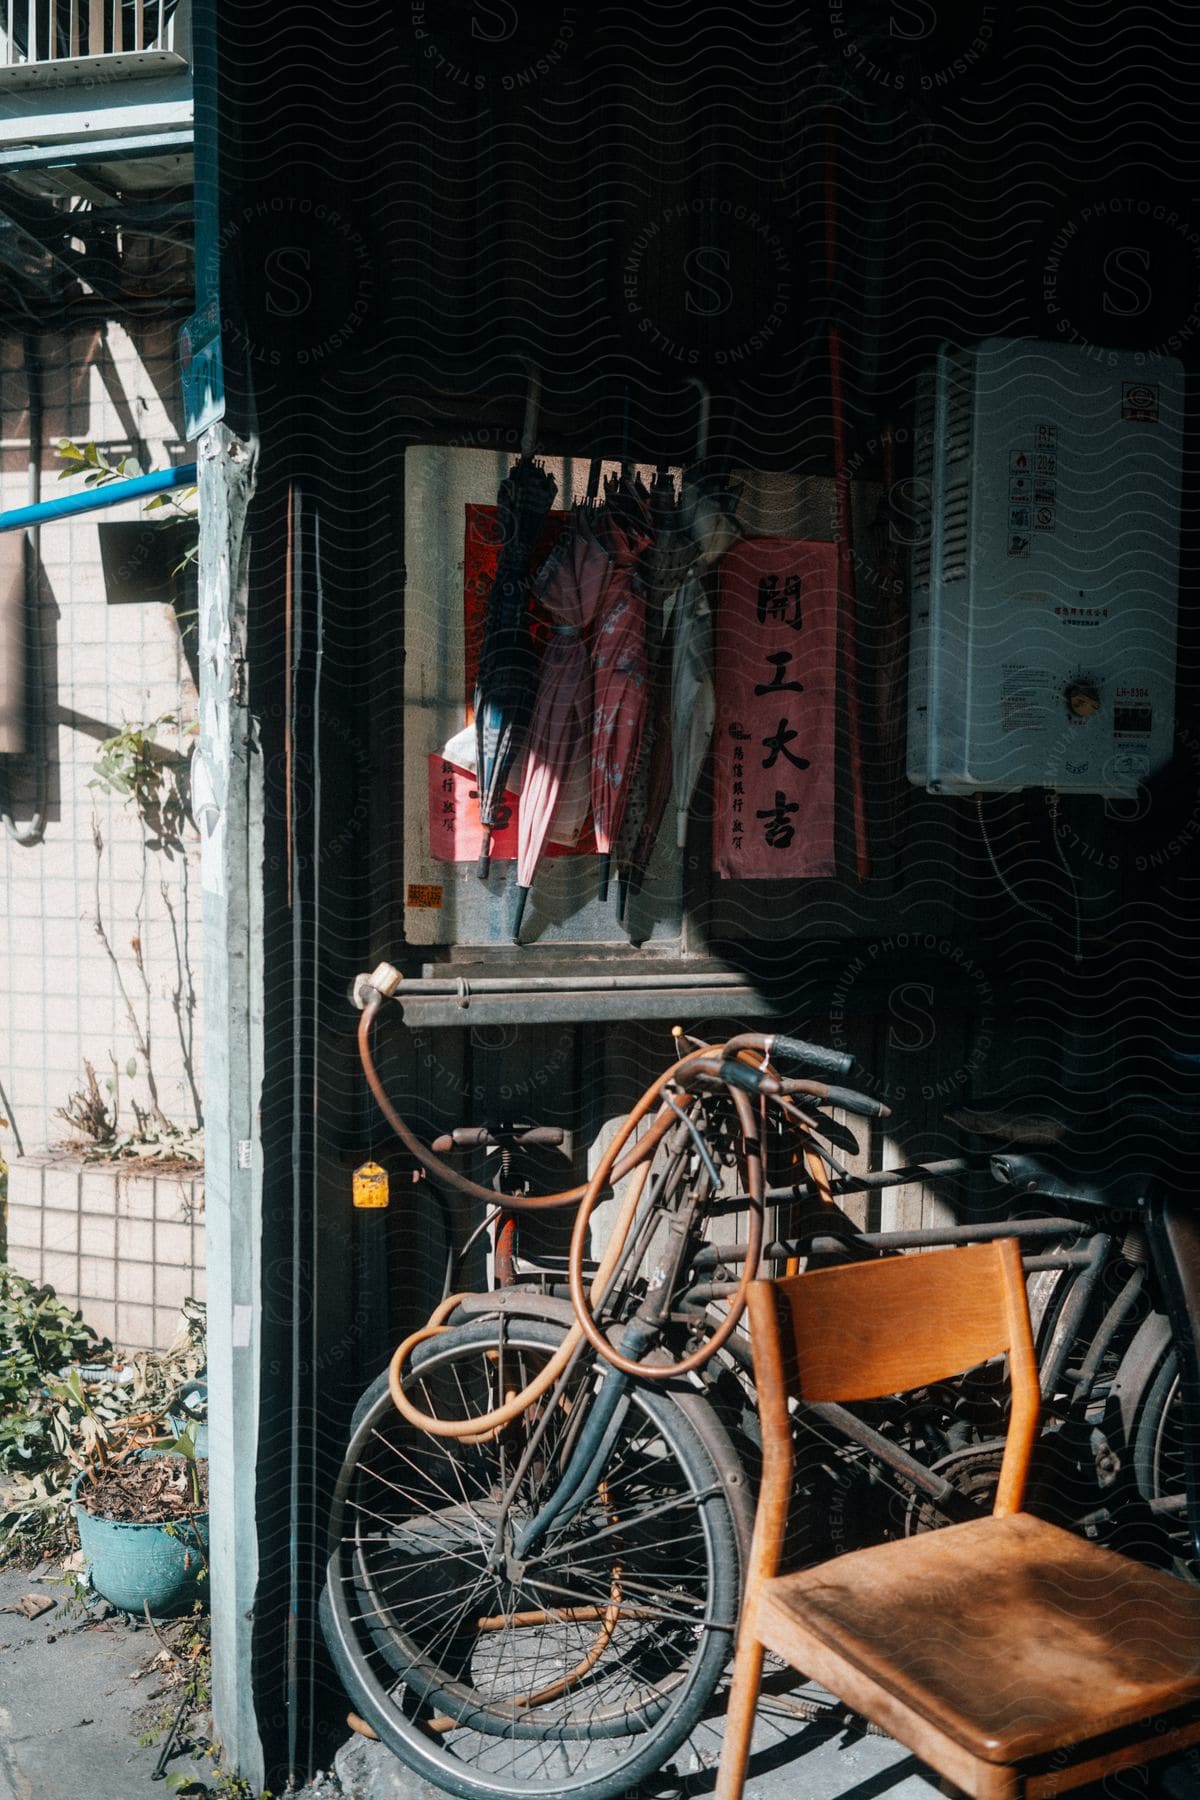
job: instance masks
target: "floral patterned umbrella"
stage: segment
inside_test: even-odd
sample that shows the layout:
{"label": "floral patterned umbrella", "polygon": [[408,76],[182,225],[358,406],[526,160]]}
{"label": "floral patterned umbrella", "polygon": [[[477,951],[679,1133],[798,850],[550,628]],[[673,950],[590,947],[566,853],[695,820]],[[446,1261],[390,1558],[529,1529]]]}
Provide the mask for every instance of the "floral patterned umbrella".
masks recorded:
{"label": "floral patterned umbrella", "polygon": [[614,565],[592,641],[593,719],[590,789],[596,844],[601,857],[600,898],[606,898],[612,849],[620,832],[641,744],[649,695],[645,595],[638,576],[638,559],[653,541],[647,490],[640,482],[626,476],[607,485],[605,511],[598,529],[611,553]]}
{"label": "floral patterned umbrella", "polygon": [[519,820],[517,902],[512,939],[518,942],[526,900],[546,842],[571,844],[577,839],[590,806],[589,769],[593,699],[591,666],[585,638],[603,602],[614,566],[612,554],[598,536],[590,506],[576,507],[573,528],[567,531],[539,578],[538,600],[553,621],[553,635],[545,651],[528,737]]}

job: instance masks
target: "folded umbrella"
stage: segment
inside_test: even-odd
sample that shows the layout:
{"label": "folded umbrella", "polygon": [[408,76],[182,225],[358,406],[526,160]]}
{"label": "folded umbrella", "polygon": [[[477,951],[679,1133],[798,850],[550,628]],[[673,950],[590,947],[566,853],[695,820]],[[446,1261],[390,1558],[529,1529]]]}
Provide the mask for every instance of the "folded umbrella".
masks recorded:
{"label": "folded umbrella", "polygon": [[590,788],[595,836],[601,859],[600,898],[606,898],[611,852],[620,832],[643,734],[648,698],[645,594],[638,576],[638,559],[653,541],[648,494],[642,484],[623,476],[618,484],[610,481],[604,514],[597,529],[612,554],[613,568],[592,641],[593,723]]}
{"label": "folded umbrella", "polygon": [[584,635],[591,627],[604,598],[613,569],[613,556],[597,535],[590,506],[581,506],[538,582],[537,598],[552,620],[552,635],[544,654],[528,736],[519,819],[517,900],[512,939],[518,941],[528,894],[546,842],[572,844],[578,837],[590,805],[589,768],[593,700],[591,664]]}
{"label": "folded umbrella", "polygon": [[654,541],[640,562],[646,592],[646,627],[649,694],[639,757],[630,788],[617,849],[619,871],[618,912],[623,917],[627,897],[640,891],[669,800],[672,786],[671,725],[671,608],[692,550],[691,540],[681,529],[674,481],[666,469],[659,469],[650,489],[650,510]]}
{"label": "folded umbrella", "polygon": [[492,833],[502,821],[501,809],[509,772],[523,748],[537,686],[537,665],[529,618],[530,559],[558,489],[555,480],[542,465],[523,455],[500,485],[496,506],[503,543],[496,575],[488,600],[474,694],[476,768],[482,836],[478,873],[485,880],[489,872]]}
{"label": "folded umbrella", "polygon": [[671,691],[673,780],[676,812],[676,843],[685,848],[692,799],[709,749],[715,718],[713,675],[713,621],[706,584],[707,575],[739,535],[732,494],[718,478],[706,477],[685,482],[680,500],[681,525],[694,548],[688,570],[677,594],[672,617],[672,656]]}

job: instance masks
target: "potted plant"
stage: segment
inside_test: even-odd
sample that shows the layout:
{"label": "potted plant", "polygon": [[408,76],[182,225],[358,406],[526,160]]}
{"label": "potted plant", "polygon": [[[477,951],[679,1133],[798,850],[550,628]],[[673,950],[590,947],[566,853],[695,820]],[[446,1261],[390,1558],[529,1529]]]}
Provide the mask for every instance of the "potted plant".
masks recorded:
{"label": "potted plant", "polygon": [[132,1354],[117,1351],[54,1295],[0,1262],[0,1523],[0,1565],[66,1558],[69,1569],[82,1566],[72,1553],[73,1522],[97,1592],[130,1613],[186,1611],[205,1599],[208,1531],[205,1443],[205,1308],[193,1299],[183,1304],[183,1328],[169,1350]]}
{"label": "potted plant", "polygon": [[[208,1526],[206,1461],[195,1452],[199,1425],[191,1423],[177,1435],[128,1450],[116,1458],[106,1454],[107,1430],[91,1435],[91,1453],[71,1487],[86,1576],[93,1588],[114,1606],[128,1614],[175,1617],[207,1601]],[[87,1408],[78,1371],[71,1372],[72,1397]]]}

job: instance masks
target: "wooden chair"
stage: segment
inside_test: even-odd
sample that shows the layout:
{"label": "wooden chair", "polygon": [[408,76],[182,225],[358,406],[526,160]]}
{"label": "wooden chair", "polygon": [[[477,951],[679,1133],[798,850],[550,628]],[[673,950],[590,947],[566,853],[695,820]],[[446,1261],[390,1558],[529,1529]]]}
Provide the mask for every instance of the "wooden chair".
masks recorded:
{"label": "wooden chair", "polygon": [[[764,1469],[715,1800],[740,1800],[766,1649],[782,1657],[909,1748],[956,1789],[979,1800],[1036,1800],[1200,1741],[1200,1588],[1144,1567],[1019,1510],[1038,1421],[1038,1380],[1019,1246],[1012,1239],[756,1282],[749,1290],[751,1337],[764,1446]],[[1009,1357],[1013,1407],[993,1515],[849,1553],[796,1573],[779,1573],[792,1471],[788,1392],[808,1401],[853,1401],[906,1391],[969,1369],[1004,1352]]]}

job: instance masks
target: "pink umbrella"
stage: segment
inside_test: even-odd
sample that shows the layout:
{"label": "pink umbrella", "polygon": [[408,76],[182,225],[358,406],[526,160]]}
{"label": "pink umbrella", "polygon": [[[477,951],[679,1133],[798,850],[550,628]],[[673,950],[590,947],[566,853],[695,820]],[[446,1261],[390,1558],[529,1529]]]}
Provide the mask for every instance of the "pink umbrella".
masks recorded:
{"label": "pink umbrella", "polygon": [[602,604],[614,567],[611,553],[597,535],[589,507],[576,507],[574,528],[566,532],[544,570],[538,599],[553,618],[553,635],[544,654],[528,738],[519,817],[517,900],[513,937],[518,942],[528,893],[546,842],[572,844],[579,835],[590,805],[588,757],[592,725],[592,682],[590,661],[584,639]]}
{"label": "pink umbrella", "polygon": [[615,563],[592,642],[593,700],[593,735],[590,786],[594,828],[600,858],[600,898],[606,898],[611,851],[619,835],[642,739],[649,696],[645,601],[636,572],[639,555],[653,542],[646,489],[624,476],[619,484],[610,481],[602,529]]}

